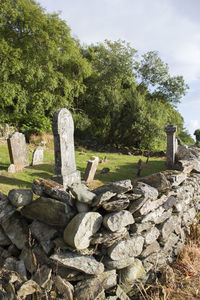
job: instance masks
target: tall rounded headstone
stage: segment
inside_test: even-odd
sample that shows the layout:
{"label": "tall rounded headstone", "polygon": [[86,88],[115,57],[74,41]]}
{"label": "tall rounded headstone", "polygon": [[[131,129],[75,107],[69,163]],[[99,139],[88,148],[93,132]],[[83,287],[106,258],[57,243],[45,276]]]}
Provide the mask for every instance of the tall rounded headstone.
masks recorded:
{"label": "tall rounded headstone", "polygon": [[54,143],[55,165],[55,174],[52,178],[59,183],[63,184],[64,188],[74,183],[80,182],[80,172],[76,170],[75,156],[74,141],[74,124],[73,119],[70,112],[65,108],[61,109],[57,109],[53,116],[53,123],[52,127],[54,136]]}

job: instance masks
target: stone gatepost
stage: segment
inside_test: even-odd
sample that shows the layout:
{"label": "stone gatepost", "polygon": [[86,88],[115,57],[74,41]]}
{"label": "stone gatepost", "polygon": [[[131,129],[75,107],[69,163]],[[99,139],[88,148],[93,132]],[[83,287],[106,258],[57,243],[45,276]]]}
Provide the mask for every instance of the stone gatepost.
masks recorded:
{"label": "stone gatepost", "polygon": [[53,123],[52,127],[54,136],[54,142],[55,164],[55,175],[53,176],[53,180],[61,184],[66,188],[67,186],[81,181],[80,176],[80,172],[76,170],[75,156],[74,143],[74,123],[71,114],[67,109],[63,108],[64,109],[57,109],[53,116]]}
{"label": "stone gatepost", "polygon": [[167,135],[167,168],[169,169],[173,169],[175,161],[175,155],[177,148],[177,146],[175,134],[177,130],[177,127],[174,125],[169,125],[165,127],[165,131]]}

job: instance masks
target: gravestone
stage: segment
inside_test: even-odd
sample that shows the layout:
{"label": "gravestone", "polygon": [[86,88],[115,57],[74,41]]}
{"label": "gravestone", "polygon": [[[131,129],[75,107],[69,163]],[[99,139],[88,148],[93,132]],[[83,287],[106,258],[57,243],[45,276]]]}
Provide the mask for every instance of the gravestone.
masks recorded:
{"label": "gravestone", "polygon": [[94,159],[93,160],[89,160],[87,166],[85,170],[84,179],[87,182],[91,182],[94,178],[97,168],[99,162],[99,158],[95,156],[93,156]]}
{"label": "gravestone", "polygon": [[16,171],[20,170],[29,165],[28,155],[25,138],[24,134],[17,132],[15,132],[7,141],[11,164],[14,164],[15,168]]}
{"label": "gravestone", "polygon": [[44,150],[43,147],[38,147],[34,150],[32,158],[32,166],[38,165],[43,163]]}
{"label": "gravestone", "polygon": [[177,127],[173,125],[169,125],[165,127],[165,131],[167,135],[167,168],[169,169],[173,169],[175,161],[175,155],[177,148],[177,146],[175,134],[177,130]]}
{"label": "gravestone", "polygon": [[53,116],[53,123],[52,127],[54,136],[54,143],[55,165],[55,175],[53,176],[53,180],[61,184],[66,188],[69,185],[80,182],[80,172],[76,170],[75,156],[74,143],[74,123],[71,114],[66,108],[56,110]]}

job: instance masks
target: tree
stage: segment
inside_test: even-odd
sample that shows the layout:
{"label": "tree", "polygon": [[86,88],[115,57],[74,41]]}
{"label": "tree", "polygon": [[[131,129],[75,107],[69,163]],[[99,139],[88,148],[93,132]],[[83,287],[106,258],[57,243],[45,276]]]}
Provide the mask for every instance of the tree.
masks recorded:
{"label": "tree", "polygon": [[0,0],[0,62],[1,66],[0,73],[0,91],[1,99],[0,103],[1,115],[1,121],[13,123],[23,129],[38,132],[42,129],[48,129],[50,126],[50,118],[57,107],[74,107],[74,98],[85,91],[85,87],[82,80],[89,75],[91,71],[90,65],[82,56],[76,42],[70,35],[70,29],[65,22],[60,19],[57,14],[47,14],[34,0]]}
{"label": "tree", "polygon": [[140,61],[136,63],[136,75],[141,84],[142,85],[146,85],[153,98],[158,98],[163,101],[167,101],[171,103],[176,106],[177,103],[179,103],[181,98],[185,95],[187,90],[189,87],[185,82],[182,76],[170,76],[169,71],[168,65],[162,61],[160,57],[158,56],[158,52],[154,51],[149,52],[145,53]]}

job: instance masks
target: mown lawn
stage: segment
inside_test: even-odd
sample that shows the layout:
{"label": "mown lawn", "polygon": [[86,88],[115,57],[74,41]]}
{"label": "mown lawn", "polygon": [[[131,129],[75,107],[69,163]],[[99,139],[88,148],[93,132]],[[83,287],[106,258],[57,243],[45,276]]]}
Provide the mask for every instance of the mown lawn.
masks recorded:
{"label": "mown lawn", "polygon": [[[148,164],[146,164],[146,157],[138,156],[126,155],[115,153],[102,153],[85,150],[81,147],[76,150],[76,159],[77,169],[81,171],[81,176],[83,177],[87,162],[92,156],[99,156],[100,161],[104,159],[105,162],[99,164],[97,172],[95,176],[95,180],[92,187],[119,180],[136,178],[137,170],[137,164],[139,159],[142,159],[143,163],[143,169],[141,175],[144,176],[164,170],[165,170],[165,160],[161,158],[150,158]],[[7,194],[10,189],[17,188],[30,188],[32,183],[35,178],[51,178],[54,171],[54,155],[53,150],[49,149],[44,151],[44,163],[41,165],[25,168],[23,171],[13,174],[8,173],[7,171],[10,161],[7,145],[5,142],[4,144],[0,144],[0,191]],[[29,161],[31,161],[33,146],[28,145],[29,153]],[[102,168],[110,168],[109,172],[105,174],[101,174]]]}

